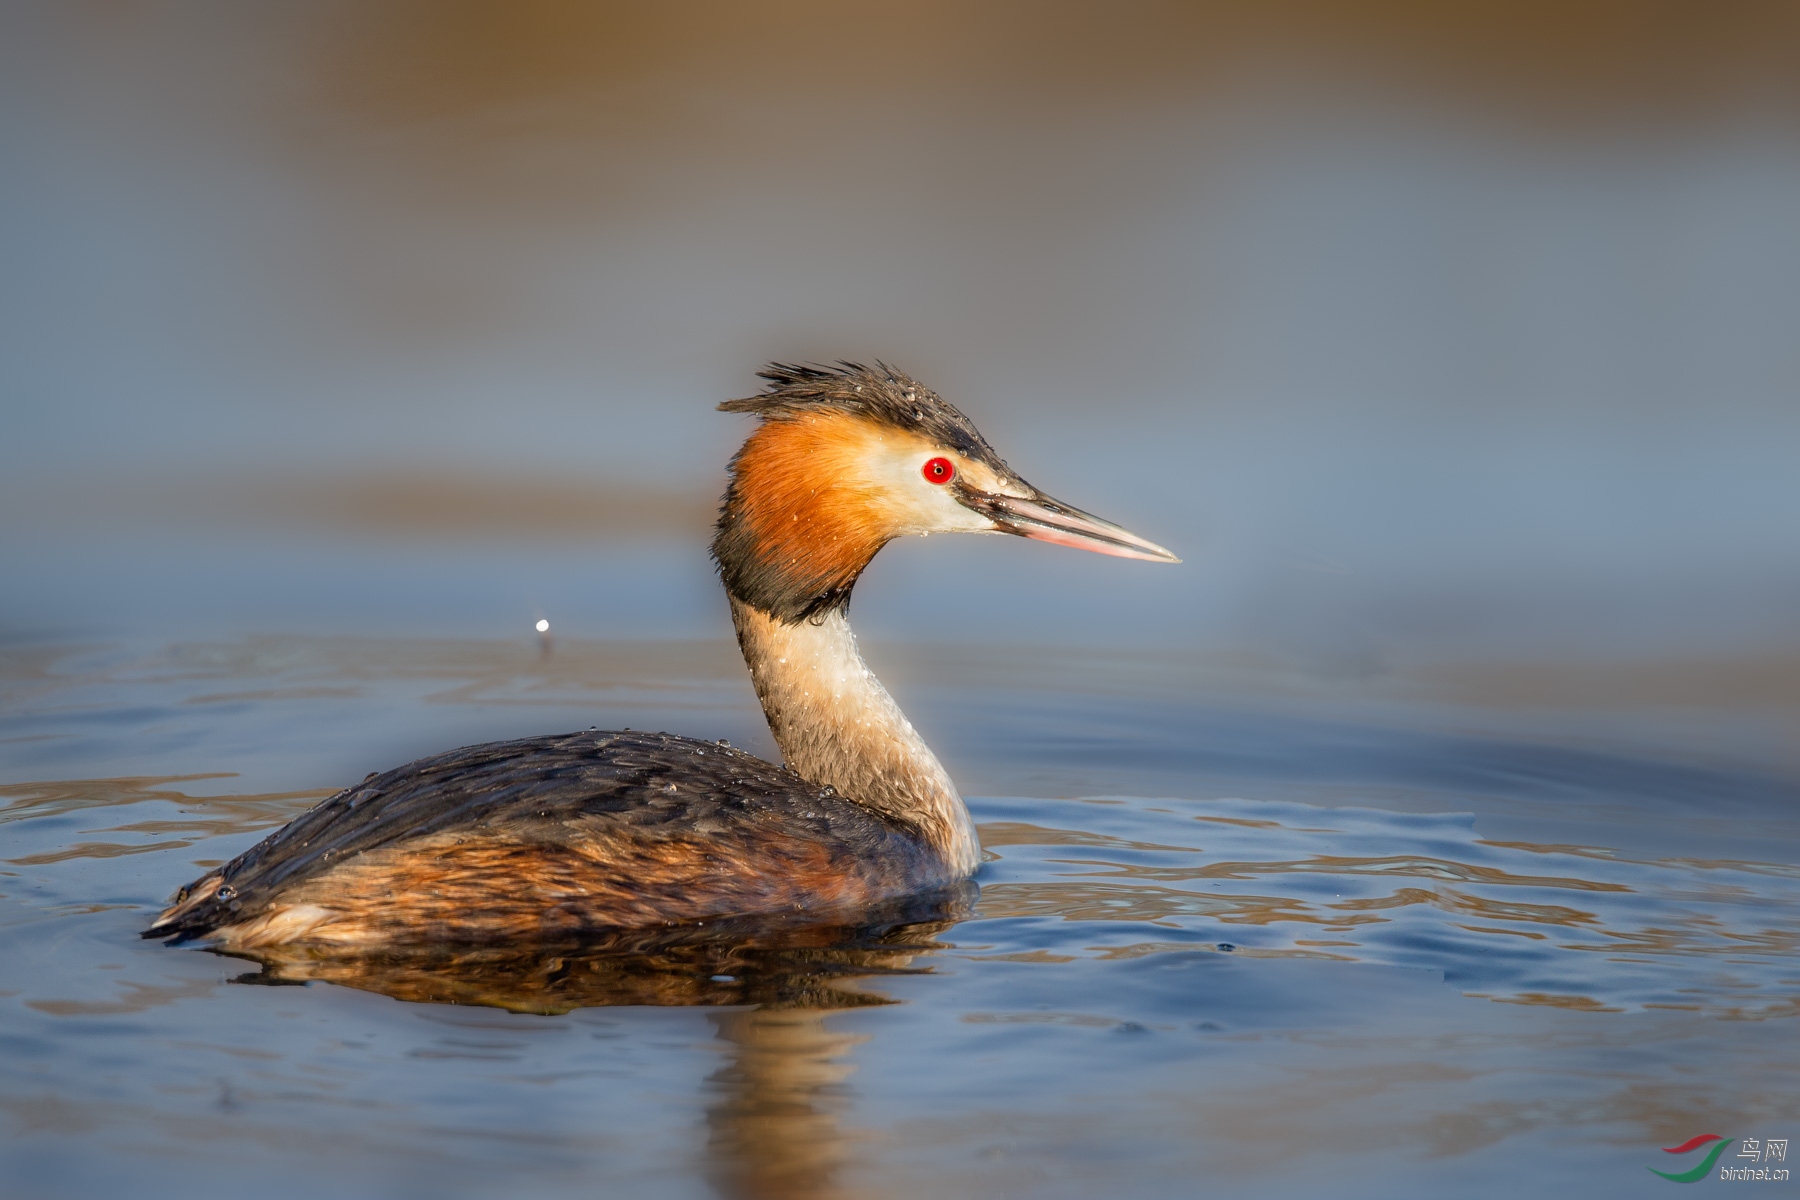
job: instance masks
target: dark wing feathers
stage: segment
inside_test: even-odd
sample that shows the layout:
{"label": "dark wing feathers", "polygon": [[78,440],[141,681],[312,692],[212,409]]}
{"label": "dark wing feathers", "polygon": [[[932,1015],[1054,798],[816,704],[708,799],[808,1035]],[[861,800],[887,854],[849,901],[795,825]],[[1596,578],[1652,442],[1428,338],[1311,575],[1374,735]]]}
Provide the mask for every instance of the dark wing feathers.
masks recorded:
{"label": "dark wing feathers", "polygon": [[221,868],[219,891],[145,937],[196,936],[263,911],[280,892],[371,850],[468,827],[530,840],[566,838],[577,825],[590,837],[599,825],[627,826],[635,837],[735,829],[776,820],[780,836],[797,836],[832,844],[850,856],[878,855],[911,833],[770,763],[732,747],[661,733],[589,731],[477,745],[423,759],[370,778],[320,804]]}

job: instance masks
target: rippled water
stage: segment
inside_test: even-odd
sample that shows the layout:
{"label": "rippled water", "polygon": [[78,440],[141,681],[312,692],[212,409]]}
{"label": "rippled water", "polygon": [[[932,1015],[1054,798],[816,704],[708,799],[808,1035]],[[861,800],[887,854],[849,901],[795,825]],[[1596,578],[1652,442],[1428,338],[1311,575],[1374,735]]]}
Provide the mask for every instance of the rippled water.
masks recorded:
{"label": "rippled water", "polygon": [[874,660],[970,792],[987,854],[978,888],[860,929],[756,928],[659,945],[597,943],[335,959],[293,953],[256,962],[138,941],[134,933],[173,888],[364,772],[451,744],[590,724],[662,726],[769,749],[740,666],[724,644],[397,641],[286,637],[156,646],[15,645],[6,654],[0,962],[7,1176],[23,1195],[174,1194],[243,1184],[270,1195],[837,1195],[1504,1194],[1565,1177],[1594,1195],[1644,1195],[1663,1147],[1700,1133],[1789,1136],[1800,1111],[1800,829],[1791,774],[1688,713],[1675,723],[1733,751],[1698,754],[1640,706],[1580,714],[1425,702],[1426,691],[1299,683],[1266,666],[1191,658],[926,648]]}

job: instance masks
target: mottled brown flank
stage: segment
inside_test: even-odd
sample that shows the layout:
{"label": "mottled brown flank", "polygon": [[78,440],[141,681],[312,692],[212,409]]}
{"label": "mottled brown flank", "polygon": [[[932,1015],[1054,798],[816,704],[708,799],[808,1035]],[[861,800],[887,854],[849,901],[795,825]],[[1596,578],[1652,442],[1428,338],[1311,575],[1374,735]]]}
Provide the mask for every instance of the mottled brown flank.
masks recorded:
{"label": "mottled brown flank", "polygon": [[145,937],[213,938],[232,948],[276,943],[511,938],[698,921],[729,914],[835,912],[936,888],[958,877],[916,826],[880,815],[741,750],[666,734],[591,731],[463,748],[397,768],[332,797],[224,866],[187,885]]}
{"label": "mottled brown flank", "polygon": [[607,824],[557,842],[488,837],[476,831],[427,839],[364,855],[282,893],[281,906],[318,905],[332,915],[306,938],[318,942],[380,943],[399,940],[483,940],[542,938],[620,928],[681,924],[746,913],[806,912],[812,914],[865,907],[908,890],[905,863],[840,861],[834,846],[771,828],[754,839],[645,834]]}

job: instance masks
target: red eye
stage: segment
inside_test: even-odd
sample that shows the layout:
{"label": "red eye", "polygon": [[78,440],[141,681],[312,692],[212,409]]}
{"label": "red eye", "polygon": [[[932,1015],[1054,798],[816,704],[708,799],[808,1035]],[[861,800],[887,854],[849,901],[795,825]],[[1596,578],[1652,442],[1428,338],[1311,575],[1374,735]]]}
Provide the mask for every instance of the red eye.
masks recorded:
{"label": "red eye", "polygon": [[955,477],[955,468],[951,461],[943,457],[934,457],[925,463],[922,470],[923,475],[926,480],[934,484],[947,484]]}

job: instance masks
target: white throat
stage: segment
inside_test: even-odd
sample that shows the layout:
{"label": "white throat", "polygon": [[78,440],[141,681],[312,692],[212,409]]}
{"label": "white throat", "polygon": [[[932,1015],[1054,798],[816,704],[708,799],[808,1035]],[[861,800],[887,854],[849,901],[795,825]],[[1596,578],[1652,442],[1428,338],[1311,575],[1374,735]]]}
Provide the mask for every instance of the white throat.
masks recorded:
{"label": "white throat", "polygon": [[969,814],[947,773],[861,657],[845,615],[841,610],[788,625],[732,596],[731,608],[740,644],[772,732],[789,770],[887,817],[916,826],[945,859],[954,879],[971,875],[979,864],[979,845]]}

